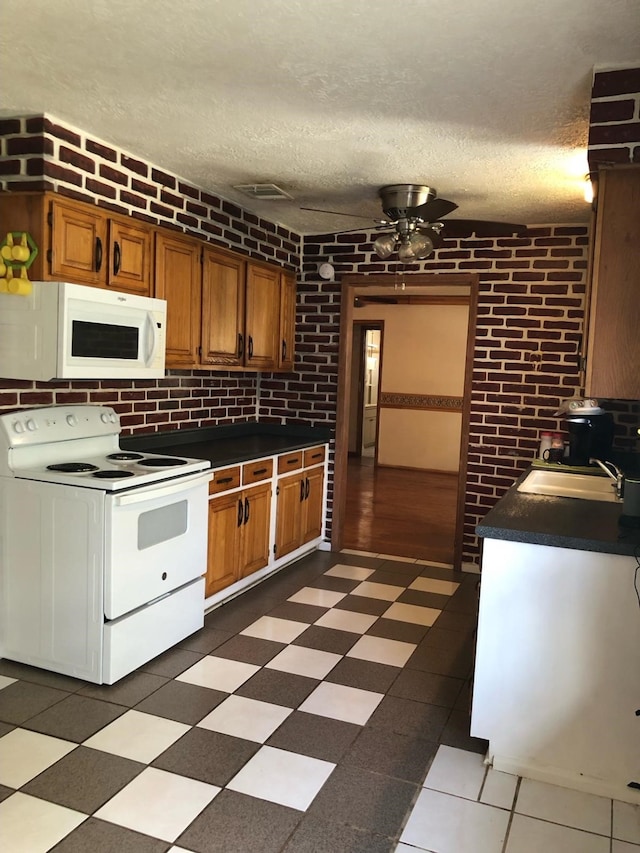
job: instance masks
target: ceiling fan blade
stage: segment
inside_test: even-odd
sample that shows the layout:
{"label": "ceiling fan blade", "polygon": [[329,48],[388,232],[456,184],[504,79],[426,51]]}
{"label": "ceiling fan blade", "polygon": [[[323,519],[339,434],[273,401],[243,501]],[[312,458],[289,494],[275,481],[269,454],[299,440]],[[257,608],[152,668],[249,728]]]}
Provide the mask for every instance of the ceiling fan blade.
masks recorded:
{"label": "ceiling fan blade", "polygon": [[429,222],[433,222],[445,216],[458,208],[458,205],[448,200],[440,198],[435,198],[417,207],[412,209],[411,214]]}
{"label": "ceiling fan blade", "polygon": [[353,218],[357,218],[374,222],[378,224],[392,224],[385,220],[377,219],[371,217],[328,210],[308,207],[301,207],[298,209],[307,211],[318,212],[334,215],[345,216]]}
{"label": "ceiling fan blade", "polygon": [[481,220],[445,219],[443,223],[443,235],[446,237],[467,237],[474,234],[478,237],[497,237],[526,236],[527,229],[525,225],[519,224],[501,222]]}

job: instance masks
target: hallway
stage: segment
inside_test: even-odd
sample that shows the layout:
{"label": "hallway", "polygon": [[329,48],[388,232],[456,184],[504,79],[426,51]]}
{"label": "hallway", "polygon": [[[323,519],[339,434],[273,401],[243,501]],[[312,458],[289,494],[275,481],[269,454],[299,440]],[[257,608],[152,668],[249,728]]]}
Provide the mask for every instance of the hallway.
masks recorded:
{"label": "hallway", "polygon": [[347,480],[347,507],[344,531],[344,548],[393,555],[400,555],[449,565],[453,564],[457,490],[457,474],[374,466],[372,457],[349,457]]}

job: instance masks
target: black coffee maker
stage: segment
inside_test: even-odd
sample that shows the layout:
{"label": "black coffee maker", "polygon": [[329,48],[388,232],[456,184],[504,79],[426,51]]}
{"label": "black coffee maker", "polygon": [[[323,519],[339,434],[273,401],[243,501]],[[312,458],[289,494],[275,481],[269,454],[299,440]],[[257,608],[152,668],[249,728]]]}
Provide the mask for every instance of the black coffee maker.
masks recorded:
{"label": "black coffee maker", "polygon": [[612,448],[614,427],[611,413],[600,410],[598,414],[571,413],[566,418],[569,437],[569,457],[567,461],[569,465],[578,466],[588,466],[590,458],[608,459]]}

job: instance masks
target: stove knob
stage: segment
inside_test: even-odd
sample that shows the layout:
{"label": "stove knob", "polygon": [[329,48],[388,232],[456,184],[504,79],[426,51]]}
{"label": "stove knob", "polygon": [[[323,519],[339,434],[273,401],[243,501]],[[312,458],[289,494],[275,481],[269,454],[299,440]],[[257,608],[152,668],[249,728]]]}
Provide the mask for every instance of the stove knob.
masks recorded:
{"label": "stove knob", "polygon": [[111,423],[116,423],[117,419],[116,414],[113,412],[111,412],[109,416],[109,419]]}
{"label": "stove knob", "polygon": [[22,422],[20,421],[16,421],[13,425],[14,432],[20,434],[24,432],[24,426]]}
{"label": "stove knob", "polygon": [[32,432],[37,430],[37,425],[36,421],[30,418],[26,421],[26,425],[27,429],[28,430]]}
{"label": "stove knob", "polygon": [[78,422],[76,416],[72,414],[69,414],[66,418],[67,424],[72,427],[76,426]]}
{"label": "stove knob", "polygon": [[109,416],[106,412],[102,412],[100,416],[101,421],[106,424],[109,422]]}

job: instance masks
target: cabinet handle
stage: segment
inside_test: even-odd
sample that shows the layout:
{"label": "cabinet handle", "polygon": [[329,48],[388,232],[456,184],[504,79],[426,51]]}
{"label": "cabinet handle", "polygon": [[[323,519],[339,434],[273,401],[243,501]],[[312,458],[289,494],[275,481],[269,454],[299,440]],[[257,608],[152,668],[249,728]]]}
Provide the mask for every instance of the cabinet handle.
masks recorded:
{"label": "cabinet handle", "polygon": [[264,468],[255,469],[252,473],[257,476],[266,473],[268,469],[266,467],[262,467]]}
{"label": "cabinet handle", "polygon": [[303,502],[305,497],[305,485],[304,480],[300,480],[300,488],[301,486],[300,493],[300,502]]}
{"label": "cabinet handle", "polygon": [[322,457],[322,453],[320,452],[313,454],[311,456],[312,459],[317,459]]}
{"label": "cabinet handle", "polygon": [[310,486],[309,477],[305,478],[305,501],[309,496]]}
{"label": "cabinet handle", "polygon": [[114,246],[114,267],[113,271],[114,275],[118,275],[121,265],[121,251],[119,243],[115,241]]}
{"label": "cabinet handle", "polygon": [[250,359],[253,358],[253,337],[250,335],[248,338],[248,356]]}
{"label": "cabinet handle", "polygon": [[250,506],[249,499],[245,497],[244,506],[244,522],[245,526],[248,523],[250,515]]}
{"label": "cabinet handle", "polygon": [[234,479],[233,478],[232,476],[228,476],[226,477],[217,479],[216,482],[219,484],[225,484],[230,482]]}
{"label": "cabinet handle", "polygon": [[244,354],[244,339],[242,334],[238,332],[238,357],[242,357]]}
{"label": "cabinet handle", "polygon": [[297,465],[299,464],[299,460],[297,458],[293,458],[286,461],[286,464],[289,465]]}
{"label": "cabinet handle", "polygon": [[287,346],[286,341],[284,338],[282,341],[282,361],[286,360],[287,352]]}
{"label": "cabinet handle", "polygon": [[242,499],[238,499],[238,506],[237,527],[239,527],[242,525],[244,517],[244,512]]}
{"label": "cabinet handle", "polygon": [[96,237],[95,252],[95,258],[96,272],[100,271],[102,264],[103,255],[102,246],[102,241],[100,237]]}

